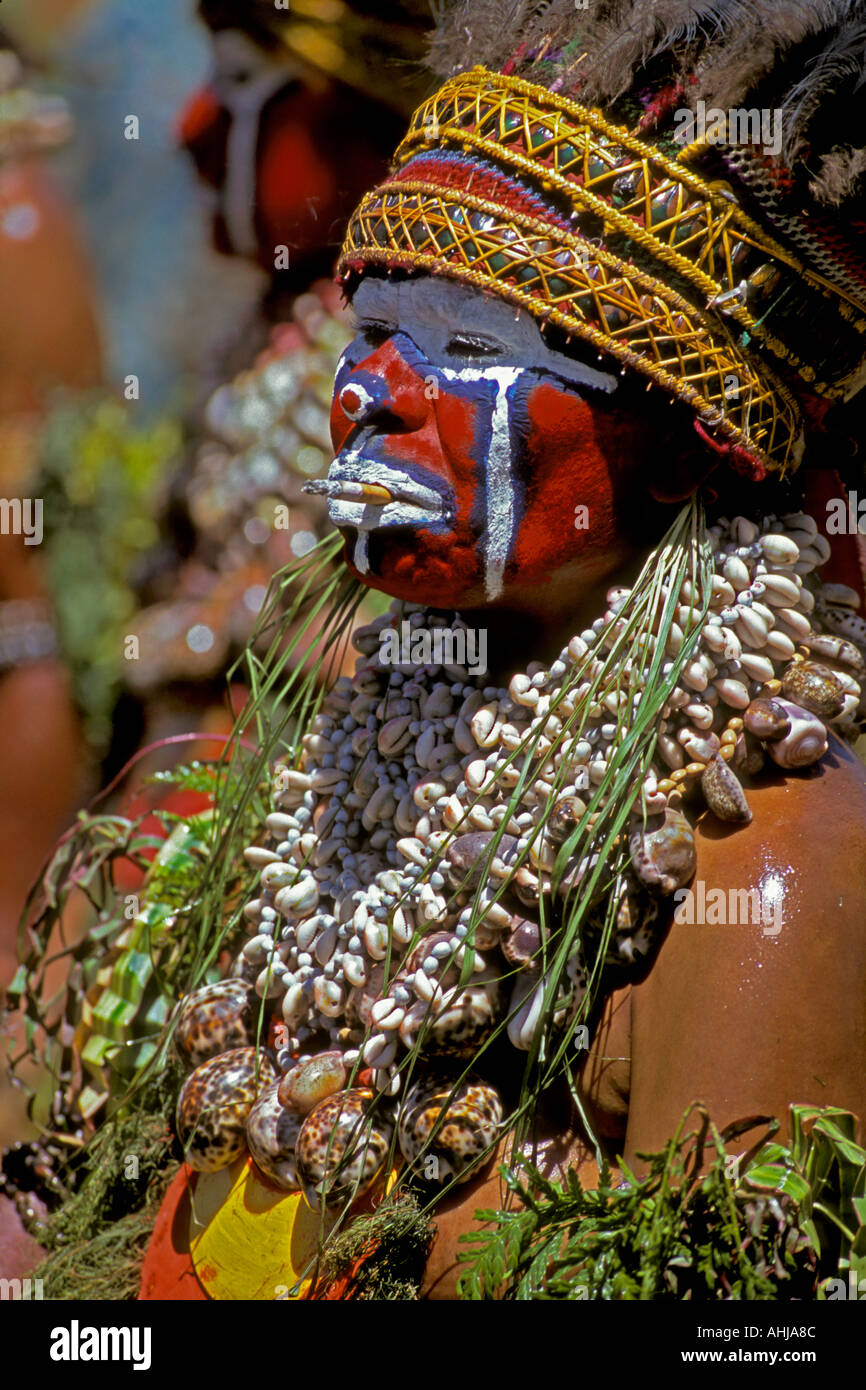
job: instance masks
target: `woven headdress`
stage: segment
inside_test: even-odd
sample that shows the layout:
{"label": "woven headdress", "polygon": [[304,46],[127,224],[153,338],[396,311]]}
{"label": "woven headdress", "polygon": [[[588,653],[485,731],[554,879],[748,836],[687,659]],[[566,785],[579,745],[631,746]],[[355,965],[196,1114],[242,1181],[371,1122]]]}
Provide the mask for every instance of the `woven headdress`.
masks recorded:
{"label": "woven headdress", "polygon": [[433,42],[434,60],[447,81],[415,114],[388,180],[366,196],[350,224],[340,265],[344,278],[372,266],[445,275],[508,299],[566,336],[618,360],[690,405],[709,440],[753,476],[792,470],[802,457],[804,425],[860,390],[866,359],[866,286],[863,110],[859,95],[866,27],[866,4],[841,0],[784,5],[771,0],[706,4],[597,1],[585,12],[570,1],[495,3],[452,3]]}

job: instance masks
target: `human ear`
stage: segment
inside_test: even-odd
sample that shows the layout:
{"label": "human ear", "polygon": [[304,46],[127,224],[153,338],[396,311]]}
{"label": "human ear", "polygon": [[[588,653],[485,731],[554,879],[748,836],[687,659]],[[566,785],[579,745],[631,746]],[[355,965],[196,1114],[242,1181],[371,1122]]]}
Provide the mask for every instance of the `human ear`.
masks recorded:
{"label": "human ear", "polygon": [[722,459],[691,431],[683,429],[682,422],[678,421],[662,433],[658,446],[653,451],[647,489],[653,499],[663,503],[681,502],[694,494],[718,468]]}

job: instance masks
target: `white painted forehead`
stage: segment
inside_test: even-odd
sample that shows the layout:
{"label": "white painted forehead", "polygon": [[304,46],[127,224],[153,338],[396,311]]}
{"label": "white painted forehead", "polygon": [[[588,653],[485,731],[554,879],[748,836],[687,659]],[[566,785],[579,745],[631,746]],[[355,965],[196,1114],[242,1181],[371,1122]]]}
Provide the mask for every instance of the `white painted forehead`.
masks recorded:
{"label": "white painted forehead", "polygon": [[549,347],[544,341],[537,322],[530,313],[499,298],[449,280],[425,276],[414,280],[397,282],[369,277],[362,280],[353,298],[352,306],[357,318],[369,318],[423,339],[417,345],[423,349],[432,342],[438,353],[444,350],[447,339],[456,332],[482,334],[498,341],[514,364],[549,371],[587,388],[613,393],[618,383],[614,374],[588,366],[563,353]]}

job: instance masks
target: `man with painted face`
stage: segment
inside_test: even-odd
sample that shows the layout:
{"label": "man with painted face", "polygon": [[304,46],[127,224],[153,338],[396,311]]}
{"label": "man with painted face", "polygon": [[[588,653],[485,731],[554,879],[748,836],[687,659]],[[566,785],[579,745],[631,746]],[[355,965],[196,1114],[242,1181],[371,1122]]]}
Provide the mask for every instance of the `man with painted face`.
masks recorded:
{"label": "man with painted face", "polygon": [[[345,534],[347,564],[366,583],[408,603],[460,611],[467,624],[488,627],[493,686],[535,657],[538,686],[561,644],[628,618],[628,590],[682,498],[715,502],[715,588],[701,596],[715,631],[701,671],[676,658],[683,631],[667,642],[691,728],[658,722],[653,787],[697,820],[695,858],[654,857],[650,836],[632,838],[634,868],[643,883],[684,894],[695,873],[726,902],[752,893],[763,905],[757,928],[718,916],[676,918],[650,976],[609,994],[582,1077],[582,1095],[596,1133],[628,1158],[664,1145],[690,1101],[702,1099],[721,1123],[755,1112],[785,1117],[790,1102],[834,1099],[863,1116],[864,1039],[859,1025],[866,967],[861,925],[866,893],[866,782],[861,764],[836,737],[810,729],[819,712],[855,735],[864,665],[862,550],[855,536],[825,538],[826,499],[845,491],[822,451],[863,379],[866,265],[833,206],[846,196],[814,179],[808,194],[796,154],[802,126],[774,158],[765,149],[697,146],[669,154],[668,130],[675,106],[686,106],[682,70],[697,73],[695,93],[720,83],[725,40],[660,41],[653,61],[635,61],[612,20],[578,43],[581,20],[554,3],[533,19],[521,45],[494,36],[459,4],[436,41],[443,72],[460,71],[415,116],[390,177],[367,196],[350,224],[341,264],[358,331],[337,372],[331,422],[336,455],[325,484],[330,519]],[[425,1288],[434,1297],[453,1296],[456,1242],[477,1207],[497,1205],[496,1178],[445,1200]],[[548,1114],[539,1131],[550,1168],[577,1163],[592,1177],[579,1129]],[[779,51],[806,59],[819,20],[775,36]],[[865,215],[855,180],[847,183],[852,223]],[[790,79],[775,73],[768,90],[782,106]],[[668,898],[656,923],[656,946],[672,923]],[[827,133],[816,116],[809,127],[814,157]],[[805,593],[812,563],[822,566],[823,587]],[[519,709],[523,687],[510,684],[510,710]],[[783,180],[797,195],[779,206]],[[800,549],[787,549],[785,517]],[[750,104],[728,73],[733,98]],[[826,53],[836,38],[826,15]]]}
{"label": "man with painted face", "polygon": [[[352,300],[358,336],[342,357],[335,381],[332,427],[336,456],[328,477],[330,520],[351,535],[348,562],[365,581],[395,596],[467,610],[489,605],[523,615],[550,630],[577,621],[606,579],[642,551],[664,523],[652,499],[684,496],[716,465],[712,454],[687,435],[681,415],[636,398],[634,384],[591,353],[591,362],[549,346],[530,312],[456,283],[425,275],[409,278],[363,277]],[[374,500],[339,491],[343,483],[379,486],[386,491]]]}

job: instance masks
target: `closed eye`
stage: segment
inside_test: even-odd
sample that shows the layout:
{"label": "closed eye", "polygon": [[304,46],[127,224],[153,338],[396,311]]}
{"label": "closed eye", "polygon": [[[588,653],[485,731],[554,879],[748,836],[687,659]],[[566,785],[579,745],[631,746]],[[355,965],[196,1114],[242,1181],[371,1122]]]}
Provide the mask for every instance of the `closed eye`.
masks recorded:
{"label": "closed eye", "polygon": [[486,357],[500,355],[506,351],[502,343],[467,333],[459,333],[451,335],[447,344],[447,350],[449,354],[462,357]]}
{"label": "closed eye", "polygon": [[384,342],[396,332],[395,326],[382,321],[362,319],[354,321],[355,332],[378,345]]}

